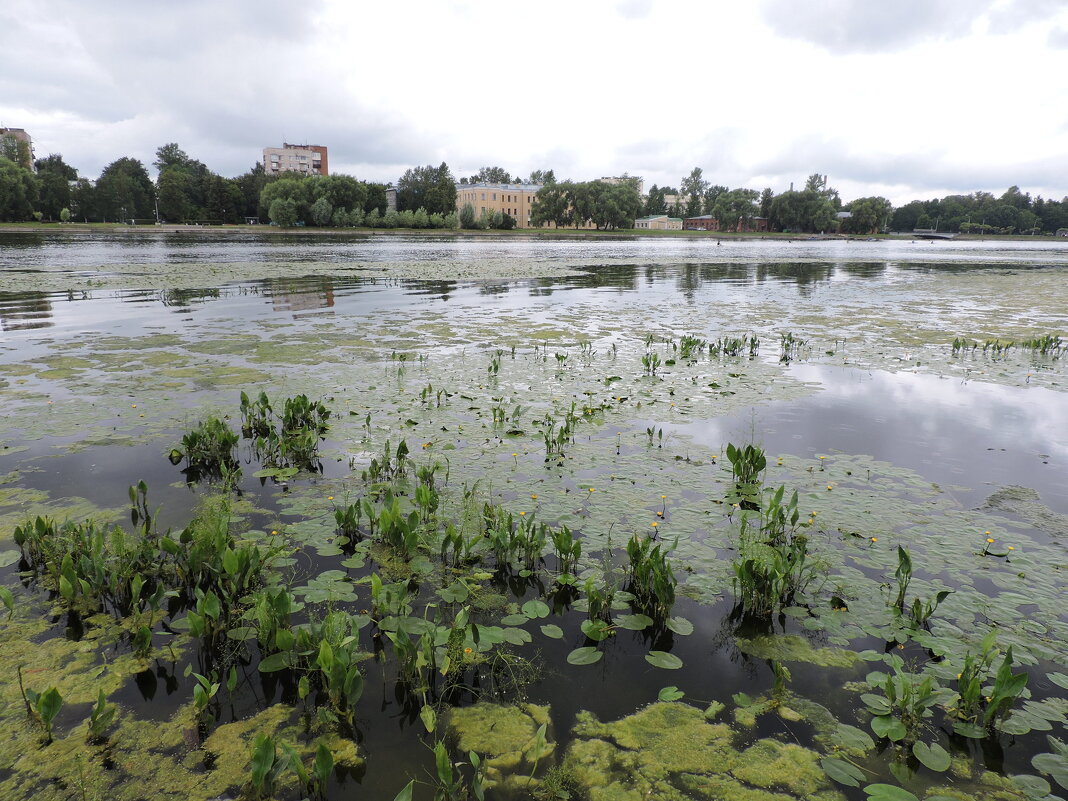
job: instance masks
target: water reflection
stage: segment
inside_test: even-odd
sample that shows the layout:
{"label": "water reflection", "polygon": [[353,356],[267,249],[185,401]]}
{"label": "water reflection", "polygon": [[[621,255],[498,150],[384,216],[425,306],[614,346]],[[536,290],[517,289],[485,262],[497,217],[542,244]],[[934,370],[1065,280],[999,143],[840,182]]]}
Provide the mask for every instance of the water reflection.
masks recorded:
{"label": "water reflection", "polygon": [[265,285],[275,311],[287,311],[296,312],[329,308],[334,307],[334,281],[327,277],[303,277],[305,278],[267,279]]}
{"label": "water reflection", "polygon": [[53,326],[53,306],[49,295],[42,292],[0,293],[0,330],[8,331],[45,328]]}
{"label": "water reflection", "polygon": [[[792,365],[789,373],[800,380],[819,384],[822,391],[809,399],[769,403],[744,414],[675,427],[715,450],[724,442],[746,440],[752,435],[772,453],[790,453],[805,456],[836,453],[863,454],[913,469],[969,504],[977,505],[999,486],[1022,485],[1038,490],[1044,503],[1059,512],[1068,513],[1068,419],[1068,407],[1061,393],[1038,387],[1017,388],[945,378],[928,374],[871,372],[831,366]],[[984,476],[986,484],[968,490],[957,485],[974,485],[976,476]]]}

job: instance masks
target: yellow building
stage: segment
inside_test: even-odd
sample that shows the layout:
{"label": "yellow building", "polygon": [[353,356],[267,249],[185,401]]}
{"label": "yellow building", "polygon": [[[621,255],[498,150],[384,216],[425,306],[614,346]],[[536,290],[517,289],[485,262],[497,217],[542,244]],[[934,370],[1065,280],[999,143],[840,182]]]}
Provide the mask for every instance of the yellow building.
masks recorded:
{"label": "yellow building", "polygon": [[634,225],[634,229],[659,230],[682,230],[683,226],[683,220],[679,218],[675,218],[664,215],[652,215],[636,219]]}
{"label": "yellow building", "polygon": [[457,192],[456,203],[457,212],[461,211],[464,205],[470,204],[474,210],[476,219],[484,213],[491,214],[497,211],[512,216],[516,221],[517,227],[526,228],[532,227],[531,212],[537,191],[542,188],[540,184],[457,183],[456,188]]}

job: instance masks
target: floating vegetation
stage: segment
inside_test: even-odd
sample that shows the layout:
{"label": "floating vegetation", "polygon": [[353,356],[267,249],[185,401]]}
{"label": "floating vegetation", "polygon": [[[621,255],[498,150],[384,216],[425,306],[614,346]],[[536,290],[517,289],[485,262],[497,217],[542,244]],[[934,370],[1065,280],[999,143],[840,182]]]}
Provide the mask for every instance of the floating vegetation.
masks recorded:
{"label": "floating vegetation", "polygon": [[[881,265],[888,276],[851,263],[619,266],[608,254],[597,272],[557,281],[482,284],[440,280],[403,284],[365,277],[374,266],[339,262],[306,293],[293,283],[249,284],[159,300],[190,315],[225,299],[231,316],[204,316],[180,336],[110,324],[92,342],[22,333],[0,369],[7,395],[0,508],[0,668],[11,678],[0,687],[0,796],[16,798],[182,798],[339,799],[358,791],[377,798],[702,798],[1047,799],[1067,778],[1068,627],[1062,621],[1064,516],[1054,495],[1062,444],[1056,431],[1031,468],[1009,450],[1004,471],[988,477],[966,465],[959,479],[928,471],[934,451],[875,460],[832,424],[809,431],[780,414],[776,432],[761,419],[767,407],[871,381],[917,391],[914,422],[954,384],[954,402],[972,393],[977,420],[985,398],[1042,395],[1044,421],[1055,424],[1063,344],[1049,329],[1059,284],[1042,271],[1015,297],[1006,270],[969,270],[965,281],[937,269]],[[734,287],[730,320],[709,319],[717,290]],[[1018,435],[976,425],[974,439],[993,448]],[[188,481],[168,484],[160,453],[171,452]],[[944,332],[964,327],[981,333],[948,349]],[[552,316],[530,313],[552,296]],[[955,441],[957,464],[974,453]],[[892,427],[886,440],[914,441]]]}

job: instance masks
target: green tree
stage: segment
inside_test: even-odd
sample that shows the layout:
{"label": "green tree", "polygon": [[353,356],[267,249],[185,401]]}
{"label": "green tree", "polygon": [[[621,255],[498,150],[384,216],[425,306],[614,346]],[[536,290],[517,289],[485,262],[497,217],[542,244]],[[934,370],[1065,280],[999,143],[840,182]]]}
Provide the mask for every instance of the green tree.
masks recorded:
{"label": "green tree", "polygon": [[475,229],[477,222],[474,208],[471,203],[465,203],[461,209],[459,217],[460,227],[463,229]]}
{"label": "green tree", "polygon": [[325,196],[321,196],[310,206],[310,217],[312,222],[317,226],[323,227],[329,225],[331,221],[333,213],[333,206]]}
{"label": "green tree", "polygon": [[650,188],[647,197],[644,209],[645,215],[661,215],[667,213],[667,205],[665,199],[665,191],[654,184]]}
{"label": "green tree", "polygon": [[835,219],[835,208],[832,201],[823,192],[805,188],[801,191],[787,191],[775,197],[772,202],[770,218],[773,226],[781,230],[797,232],[820,232],[831,228]]}
{"label": "green tree", "polygon": [[79,178],[71,189],[71,202],[70,209],[72,217],[86,221],[100,219],[95,204],[95,187],[87,178]]}
{"label": "green tree", "polygon": [[687,177],[682,179],[681,186],[682,193],[686,199],[685,216],[690,217],[700,216],[704,196],[709,184],[703,178],[703,170],[699,167],[695,167]]}
{"label": "green tree", "polygon": [[436,168],[430,165],[409,169],[397,182],[397,201],[398,211],[407,210],[415,210],[422,206],[429,213],[439,213],[446,214],[456,210],[456,189],[455,180],[446,163],[442,162],[440,166]]}
{"label": "green tree", "polygon": [[761,191],[759,200],[760,216],[766,218],[770,217],[771,209],[771,205],[775,195],[771,188],[767,187]]}
{"label": "green tree", "polygon": [[365,213],[370,214],[373,210],[377,209],[380,214],[384,213],[388,205],[386,190],[386,185],[379,183],[366,183],[365,186],[367,193],[367,197],[364,203],[363,209]]}
{"label": "green tree", "polygon": [[31,170],[21,167],[12,160],[0,156],[0,221],[23,221],[32,219],[39,196],[38,180]]}
{"label": "green tree", "polygon": [[262,191],[259,206],[267,212],[264,216],[275,222],[279,222],[272,211],[275,200],[284,199],[292,202],[296,221],[306,222],[310,217],[310,208],[313,201],[312,196],[312,183],[309,177],[304,176],[294,173],[289,173],[269,180]]}
{"label": "green tree", "polygon": [[71,206],[71,182],[78,180],[77,170],[64,162],[60,154],[52,154],[36,161],[36,166],[40,189],[39,195],[38,208],[48,220],[57,219],[61,210]]}
{"label": "green tree", "polygon": [[160,173],[157,185],[158,205],[161,220],[172,222],[183,222],[190,217],[190,205],[188,200],[190,177],[183,169],[170,169],[166,168]]}
{"label": "green tree", "polygon": [[325,198],[333,208],[343,208],[348,209],[363,208],[368,196],[368,190],[366,184],[349,175],[337,174],[328,176],[311,176],[307,179],[311,182],[311,197],[316,201],[321,198]]}
{"label": "green tree", "polygon": [[271,201],[269,208],[269,215],[271,222],[282,227],[292,227],[296,225],[299,220],[298,215],[298,204],[294,199],[279,197]]}
{"label": "green tree", "polygon": [[554,171],[552,169],[546,170],[542,170],[538,169],[531,172],[529,177],[527,183],[538,184],[551,184],[556,182]]}
{"label": "green tree", "polygon": [[97,181],[95,194],[98,210],[107,220],[119,220],[125,214],[125,218],[154,219],[155,213],[154,205],[155,187],[142,163],[136,159],[125,157],[117,160],[106,166]]}
{"label": "green tree", "polygon": [[720,230],[731,231],[738,231],[747,229],[753,217],[757,216],[758,208],[756,204],[759,194],[756,190],[741,188],[722,193],[718,195],[709,213],[713,215],[719,224]]}
{"label": "green tree", "polygon": [[[482,167],[479,171],[469,178],[469,183],[501,183],[505,184],[512,183],[512,179],[510,173],[506,170],[500,167]],[[516,177],[516,182],[519,182],[520,178]]]}
{"label": "green tree", "polygon": [[637,190],[636,180],[619,183],[610,183],[602,181],[594,181],[584,185],[583,193],[585,202],[589,203],[589,210],[583,213],[583,218],[591,220],[600,230],[628,229],[633,228],[635,219],[641,208],[641,200]]}
{"label": "green tree", "polygon": [[879,233],[887,225],[893,210],[891,202],[883,197],[866,197],[853,200],[846,209],[851,213],[851,217],[843,221],[842,230],[849,233],[868,234]]}
{"label": "green tree", "polygon": [[551,223],[558,228],[566,227],[572,224],[574,212],[571,194],[573,186],[571,182],[566,181],[561,183],[546,183],[536,192],[531,212],[531,221],[534,226],[539,227]]}
{"label": "green tree", "polygon": [[711,185],[705,188],[703,195],[703,214],[714,214],[713,209],[719,197],[729,192],[728,187],[719,185]]}

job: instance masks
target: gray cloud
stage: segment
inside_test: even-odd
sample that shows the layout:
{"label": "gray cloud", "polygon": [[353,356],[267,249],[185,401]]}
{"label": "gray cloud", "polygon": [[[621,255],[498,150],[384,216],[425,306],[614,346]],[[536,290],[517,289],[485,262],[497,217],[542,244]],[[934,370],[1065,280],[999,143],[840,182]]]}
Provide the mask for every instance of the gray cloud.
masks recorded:
{"label": "gray cloud", "polygon": [[896,51],[923,41],[957,39],[969,34],[973,22],[987,16],[992,33],[1007,33],[1037,19],[1046,18],[1064,8],[1062,0],[1013,0],[999,4],[998,0],[896,0],[892,2],[872,2],[868,0],[817,0],[813,3],[794,0],[764,0],[760,10],[765,21],[778,35],[810,42],[835,53]]}
{"label": "gray cloud", "polygon": [[1047,41],[1049,47],[1059,49],[1068,49],[1068,29],[1064,28],[1055,28],[1050,30]]}

